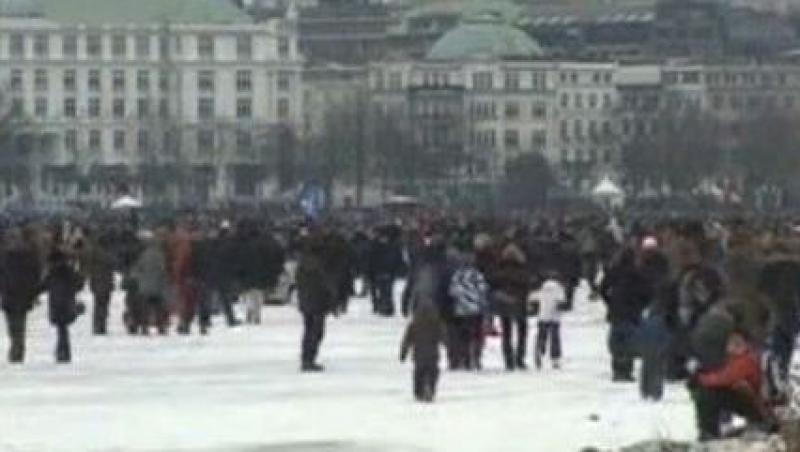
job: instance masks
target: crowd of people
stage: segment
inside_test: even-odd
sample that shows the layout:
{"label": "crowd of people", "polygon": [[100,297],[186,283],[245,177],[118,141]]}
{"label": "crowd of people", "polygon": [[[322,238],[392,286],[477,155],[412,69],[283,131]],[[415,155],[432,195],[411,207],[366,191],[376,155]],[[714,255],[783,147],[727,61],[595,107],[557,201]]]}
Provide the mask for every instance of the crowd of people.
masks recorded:
{"label": "crowd of people", "polygon": [[[293,279],[303,323],[300,362],[302,372],[323,372],[318,359],[328,315],[346,315],[349,300],[356,295],[369,296],[375,316],[394,316],[398,312],[410,319],[400,347],[400,360],[414,356],[413,392],[418,401],[431,402],[435,398],[442,349],[449,371],[481,371],[486,336],[501,336],[503,364],[508,371],[526,371],[528,367],[561,369],[566,346],[561,339],[561,319],[575,309],[577,287],[584,281],[591,291],[589,302],[604,303],[607,314],[611,381],[622,384],[638,381],[642,398],[661,401],[666,382],[685,382],[695,403],[701,437],[708,440],[725,434],[728,414],[743,416],[752,427],[769,432],[778,428],[777,408],[787,402],[786,383],[799,326],[800,284],[800,235],[789,220],[626,219],[597,214],[570,218],[543,217],[523,222],[440,217],[355,225],[341,221],[271,223],[254,219],[202,224],[187,217],[146,229],[119,224],[49,225],[33,223],[5,228],[0,256],[0,293],[10,341],[8,362],[24,362],[27,316],[45,292],[51,324],[57,329],[56,361],[70,362],[69,326],[86,310],[76,295],[87,285],[92,294],[91,327],[94,335],[107,335],[111,297],[117,288],[125,292],[124,324],[129,335],[168,334],[190,334],[195,323],[200,334],[208,334],[215,313],[232,328],[241,324],[232,305],[244,303],[247,323],[260,323],[263,301],[287,270],[287,262],[297,263]],[[529,321],[534,318],[538,329],[529,354]],[[407,280],[401,299],[394,300],[395,281]],[[635,360],[641,360],[640,375],[634,375]]]}

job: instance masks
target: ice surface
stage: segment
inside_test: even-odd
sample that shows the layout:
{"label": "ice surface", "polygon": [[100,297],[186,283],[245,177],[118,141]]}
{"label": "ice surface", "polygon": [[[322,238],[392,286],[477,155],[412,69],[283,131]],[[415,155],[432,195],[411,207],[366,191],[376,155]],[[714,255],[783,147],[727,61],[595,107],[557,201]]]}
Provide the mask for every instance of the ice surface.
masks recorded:
{"label": "ice surface", "polygon": [[[611,384],[605,336],[607,331],[602,304],[586,302],[586,291],[581,289],[576,312],[565,317],[563,331],[565,355],[560,372],[549,369],[509,374],[501,369],[499,339],[491,338],[485,356],[486,370],[479,374],[444,372],[435,405],[415,404],[411,394],[411,368],[397,359],[403,320],[372,317],[367,300],[353,300],[349,315],[330,321],[320,357],[328,372],[316,376],[298,373],[300,318],[294,307],[265,307],[263,325],[228,329],[219,318],[209,337],[127,337],[120,322],[122,300],[119,294],[114,299],[110,337],[91,337],[89,317],[85,316],[73,327],[74,364],[62,367],[53,363],[54,331],[46,322],[46,308],[40,305],[29,320],[28,361],[23,368],[0,363],[0,451],[118,451],[363,452],[545,452],[576,451],[588,445],[609,449],[651,438],[690,439],[695,436],[693,414],[686,390],[680,385],[668,387],[665,401],[659,404],[640,402],[636,386]],[[3,354],[8,343],[3,335],[0,344]]]}

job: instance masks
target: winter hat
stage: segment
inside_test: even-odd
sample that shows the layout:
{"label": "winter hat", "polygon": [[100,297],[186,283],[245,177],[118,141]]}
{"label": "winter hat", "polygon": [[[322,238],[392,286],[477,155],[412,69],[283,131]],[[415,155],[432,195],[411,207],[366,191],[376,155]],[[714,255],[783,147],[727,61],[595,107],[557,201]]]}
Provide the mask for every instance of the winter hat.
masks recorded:
{"label": "winter hat", "polygon": [[511,243],[504,248],[501,256],[503,260],[516,262],[517,263],[522,264],[526,263],[526,259],[525,255],[521,249],[516,245]]}

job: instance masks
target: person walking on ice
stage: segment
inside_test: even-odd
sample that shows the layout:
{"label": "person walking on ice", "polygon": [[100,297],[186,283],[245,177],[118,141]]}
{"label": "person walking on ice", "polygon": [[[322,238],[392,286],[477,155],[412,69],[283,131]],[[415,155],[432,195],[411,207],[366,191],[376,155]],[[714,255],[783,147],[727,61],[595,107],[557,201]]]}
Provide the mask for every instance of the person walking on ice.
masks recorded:
{"label": "person walking on ice", "polygon": [[400,357],[401,362],[405,362],[409,351],[413,351],[414,366],[413,377],[413,390],[415,398],[418,402],[433,402],[436,394],[439,375],[440,348],[444,339],[443,328],[437,308],[432,304],[426,303],[417,306],[411,320],[406,329],[401,346]]}

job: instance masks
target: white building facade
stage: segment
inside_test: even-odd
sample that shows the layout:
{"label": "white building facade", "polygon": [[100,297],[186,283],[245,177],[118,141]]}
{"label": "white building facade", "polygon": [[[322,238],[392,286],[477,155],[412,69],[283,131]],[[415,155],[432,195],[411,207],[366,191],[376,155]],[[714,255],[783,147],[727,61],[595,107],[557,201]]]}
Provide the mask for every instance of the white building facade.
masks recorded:
{"label": "white building facade", "polygon": [[[88,24],[48,14],[47,7],[43,14],[32,17],[0,17],[0,79],[6,88],[4,99],[39,135],[25,163],[32,167],[28,195],[47,203],[68,200],[104,201],[126,190],[153,200],[182,198],[201,203],[240,198],[259,198],[265,196],[275,142],[275,130],[298,126],[302,118],[302,64],[293,25],[281,20],[255,25],[243,14],[227,12],[224,17],[209,15],[207,24],[196,18],[164,14],[157,20],[150,17],[92,17]],[[22,194],[11,178],[0,195],[17,199]],[[178,4],[183,0],[167,0],[164,4]]]}
{"label": "white building facade", "polygon": [[[570,63],[539,61],[506,61],[478,62],[464,61],[459,63],[415,62],[385,63],[373,66],[370,72],[370,83],[373,103],[385,108],[404,111],[412,117],[420,112],[410,111],[410,95],[421,90],[435,91],[449,90],[459,94],[459,113],[463,130],[462,142],[467,151],[478,155],[483,163],[480,175],[490,182],[503,177],[507,165],[524,153],[538,153],[557,166],[569,171],[579,163],[587,163],[592,171],[614,166],[618,160],[613,142],[617,97],[614,78],[618,66],[611,63]],[[424,104],[422,108],[435,108]]]}
{"label": "white building facade", "polygon": [[476,152],[485,163],[479,175],[486,181],[496,181],[503,177],[506,166],[523,152],[538,152],[545,156],[566,186],[585,191],[605,175],[618,176],[622,162],[622,148],[640,136],[651,134],[658,128],[659,114],[679,114],[684,110],[698,111],[719,127],[720,146],[733,146],[741,132],[741,124],[760,115],[780,115],[800,118],[800,64],[702,64],[669,62],[644,65],[620,65],[616,63],[585,63],[536,61],[474,61],[466,60],[446,62],[424,61],[374,64],[370,71],[371,100],[381,108],[399,111],[430,127],[441,127],[441,122],[425,121],[414,108],[433,109],[420,96],[435,104],[436,92],[448,91],[457,99],[459,123],[462,131],[461,144],[466,152]]}

